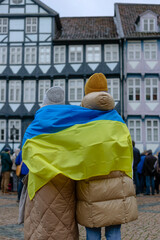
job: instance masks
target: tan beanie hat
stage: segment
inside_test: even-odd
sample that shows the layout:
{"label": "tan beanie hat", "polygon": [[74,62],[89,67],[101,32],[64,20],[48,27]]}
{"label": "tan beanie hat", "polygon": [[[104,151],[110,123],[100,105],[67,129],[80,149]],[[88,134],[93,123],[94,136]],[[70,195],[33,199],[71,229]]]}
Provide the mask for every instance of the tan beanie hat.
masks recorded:
{"label": "tan beanie hat", "polygon": [[85,95],[86,95],[92,92],[107,91],[108,91],[107,80],[103,73],[96,73],[94,74],[90,77],[86,83],[85,88]]}

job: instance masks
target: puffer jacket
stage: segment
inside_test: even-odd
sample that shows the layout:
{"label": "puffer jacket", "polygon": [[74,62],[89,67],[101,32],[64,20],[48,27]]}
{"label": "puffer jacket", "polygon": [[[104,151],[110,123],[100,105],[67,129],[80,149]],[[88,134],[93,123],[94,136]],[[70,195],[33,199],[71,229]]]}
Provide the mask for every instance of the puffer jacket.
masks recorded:
{"label": "puffer jacket", "polygon": [[78,233],[78,229],[77,224],[75,220],[75,182],[61,174],[58,175],[38,191],[36,192],[35,196],[31,202],[28,196],[27,198],[25,207],[24,228],[24,239],[27,240],[65,240],[79,240]]}
{"label": "puffer jacket", "polygon": [[[92,228],[95,227],[101,227],[120,224],[126,223],[137,219],[138,215],[137,204],[135,194],[135,189],[133,184],[133,180],[129,177],[123,172],[119,171],[112,171],[109,175],[96,177],[86,180],[78,181],[76,185],[77,202],[76,211],[76,215],[78,223],[84,226]],[[82,101],[82,106],[93,109],[102,110],[110,110],[114,108],[114,101],[112,97],[107,93],[103,92],[94,92],[86,95]],[[97,162],[98,165],[98,159]]]}

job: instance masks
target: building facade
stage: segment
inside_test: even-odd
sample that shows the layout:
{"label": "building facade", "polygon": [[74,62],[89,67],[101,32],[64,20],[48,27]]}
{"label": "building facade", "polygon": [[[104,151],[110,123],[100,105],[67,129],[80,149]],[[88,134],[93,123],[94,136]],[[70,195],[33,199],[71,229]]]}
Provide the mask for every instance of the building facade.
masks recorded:
{"label": "building facade", "polygon": [[123,70],[124,78],[123,76],[124,88],[124,116],[131,134],[132,139],[136,142],[137,147],[142,151],[150,148],[155,153],[160,151],[160,39],[160,5],[134,4],[115,4],[116,13],[119,18],[118,25],[119,30],[119,35],[123,40],[123,59],[124,65]]}
{"label": "building facade", "polygon": [[[134,7],[130,4],[115,4],[115,15],[112,17],[74,17],[60,18],[58,13],[38,0],[1,0],[0,3],[0,149],[7,145],[13,148],[21,146],[22,138],[27,127],[33,119],[36,111],[40,108],[45,91],[52,86],[61,86],[65,92],[65,103],[70,104],[79,105],[84,95],[84,85],[88,78],[95,72],[103,72],[107,78],[108,82],[108,88],[116,103],[116,108],[126,121],[130,130],[132,138],[134,139],[141,151],[150,148],[156,151],[160,147],[159,143],[160,127],[160,100],[159,91],[160,87],[159,52],[160,43],[158,39],[159,29],[159,20],[157,11],[147,8],[151,5],[145,5],[139,13],[136,7],[133,19],[128,15],[130,22],[126,18],[125,11]],[[153,31],[152,26],[154,24],[154,40],[151,35]],[[130,35],[126,35],[129,31]]]}

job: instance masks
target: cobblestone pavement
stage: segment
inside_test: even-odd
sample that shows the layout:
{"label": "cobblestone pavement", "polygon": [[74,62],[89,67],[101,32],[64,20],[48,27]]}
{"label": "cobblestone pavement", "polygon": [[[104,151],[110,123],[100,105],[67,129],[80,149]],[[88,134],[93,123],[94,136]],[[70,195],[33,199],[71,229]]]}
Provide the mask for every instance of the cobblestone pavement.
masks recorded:
{"label": "cobblestone pavement", "polygon": [[[137,197],[138,206],[139,212],[139,216],[138,220],[129,223],[122,226],[122,240],[160,240],[160,195],[153,196],[141,196]],[[18,204],[16,201],[17,196],[15,194],[7,195],[2,195],[0,192],[0,240],[24,240],[23,229],[23,225],[17,225],[18,211]],[[85,240],[85,229],[81,226],[79,227],[80,233],[80,240]],[[105,240],[104,235],[104,229],[102,229],[102,240]],[[37,240],[39,239],[34,239]]]}

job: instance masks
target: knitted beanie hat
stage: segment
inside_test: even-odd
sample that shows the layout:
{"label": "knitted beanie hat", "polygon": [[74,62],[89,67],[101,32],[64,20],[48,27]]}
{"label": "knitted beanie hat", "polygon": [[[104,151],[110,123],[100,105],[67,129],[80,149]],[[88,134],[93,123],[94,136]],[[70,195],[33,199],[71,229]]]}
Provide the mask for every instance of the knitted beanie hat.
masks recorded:
{"label": "knitted beanie hat", "polygon": [[60,87],[52,87],[48,89],[44,96],[44,97],[43,101],[42,106],[49,105],[57,105],[55,104],[60,105],[60,104],[63,105],[65,103],[64,98],[64,90]]}
{"label": "knitted beanie hat", "polygon": [[95,92],[104,91],[108,91],[107,80],[103,73],[96,73],[94,74],[90,77],[86,83],[85,88],[85,95],[89,94],[87,93]]}

